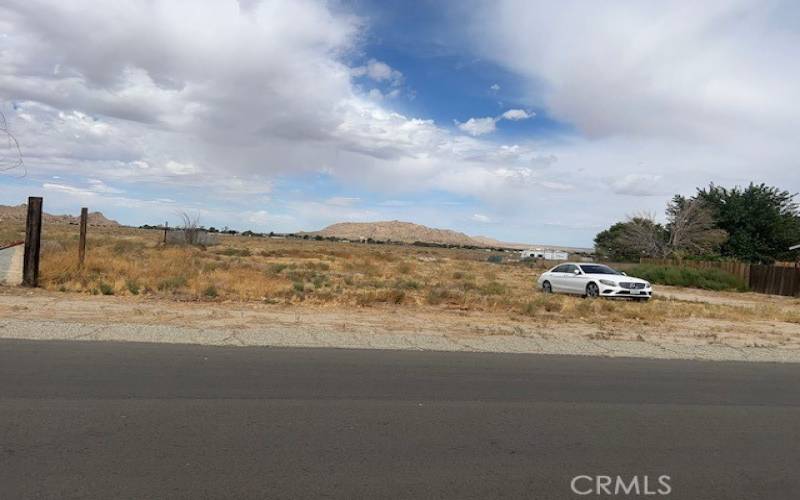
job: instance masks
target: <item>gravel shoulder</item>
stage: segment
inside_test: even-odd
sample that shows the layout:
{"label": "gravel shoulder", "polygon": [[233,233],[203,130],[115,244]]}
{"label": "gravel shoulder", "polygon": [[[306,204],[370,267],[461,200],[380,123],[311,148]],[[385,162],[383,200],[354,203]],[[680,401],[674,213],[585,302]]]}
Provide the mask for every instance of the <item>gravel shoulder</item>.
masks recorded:
{"label": "gravel shoulder", "polygon": [[[603,325],[585,321],[542,321],[467,311],[393,306],[356,308],[269,305],[253,303],[181,303],[176,301],[80,295],[0,287],[0,338],[123,341],[217,345],[319,347],[534,353],[653,358],[800,362],[800,325],[768,322],[739,323],[719,320],[698,319],[652,324]],[[663,291],[679,300],[700,300],[703,296],[677,289]],[[786,307],[795,306],[791,299],[787,299]],[[746,297],[734,299],[747,302]]]}
{"label": "gravel shoulder", "polygon": [[676,300],[742,307],[772,306],[779,307],[795,307],[800,308],[800,298],[760,294],[749,292],[713,292],[704,290],[658,285],[657,290],[661,296]]}

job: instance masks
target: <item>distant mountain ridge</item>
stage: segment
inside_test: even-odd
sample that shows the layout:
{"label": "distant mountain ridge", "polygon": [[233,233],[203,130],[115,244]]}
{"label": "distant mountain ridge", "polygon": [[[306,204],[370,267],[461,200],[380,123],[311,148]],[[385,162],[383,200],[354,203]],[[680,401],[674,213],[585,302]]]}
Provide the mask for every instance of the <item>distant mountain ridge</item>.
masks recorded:
{"label": "distant mountain ridge", "polygon": [[364,222],[344,222],[331,225],[319,231],[308,233],[312,235],[341,238],[357,241],[364,239],[369,239],[381,241],[395,241],[408,243],[419,242],[467,246],[483,246],[483,244],[465,234],[453,230],[432,228],[414,223],[394,220],[396,221]]}
{"label": "distant mountain ridge", "polygon": [[[27,204],[23,204],[15,206],[10,206],[0,205],[0,222],[7,222],[24,223],[27,217]],[[45,212],[42,217],[44,224],[78,224],[80,220],[80,216],[64,215],[53,215]],[[101,212],[90,212],[88,215],[88,225],[93,226],[117,226],[121,225],[117,221],[106,218]]]}
{"label": "distant mountain ridge", "polygon": [[333,224],[321,230],[302,234],[313,236],[332,237],[357,241],[364,239],[370,239],[378,241],[394,241],[408,243],[420,242],[462,246],[471,246],[487,248],[501,248],[522,250],[532,248],[544,248],[574,252],[591,252],[591,249],[548,245],[541,245],[505,242],[484,236],[470,236],[464,233],[451,230],[434,228],[409,222],[395,221],[363,222],[347,222]]}

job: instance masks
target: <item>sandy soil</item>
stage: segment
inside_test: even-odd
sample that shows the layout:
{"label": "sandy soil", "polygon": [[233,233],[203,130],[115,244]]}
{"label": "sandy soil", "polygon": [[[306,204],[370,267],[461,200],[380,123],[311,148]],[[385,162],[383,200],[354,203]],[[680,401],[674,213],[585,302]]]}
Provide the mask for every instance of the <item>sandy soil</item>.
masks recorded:
{"label": "sandy soil", "polygon": [[697,302],[703,302],[712,304],[738,306],[752,307],[764,305],[770,305],[783,308],[800,307],[800,298],[760,294],[749,292],[745,293],[737,292],[714,292],[696,289],[694,289],[659,285],[655,288],[660,296],[678,300]]}
{"label": "sandy soil", "polygon": [[[464,345],[477,340],[482,345],[493,345],[496,350],[514,351],[512,339],[574,344],[579,351],[583,344],[602,341],[604,346],[645,344],[663,349],[667,346],[694,348],[721,346],[736,349],[744,348],[800,352],[800,324],[765,321],[736,322],[706,319],[677,320],[658,323],[632,322],[609,325],[567,318],[560,320],[533,318],[429,307],[387,306],[343,309],[335,306],[282,306],[253,303],[203,303],[121,297],[91,296],[15,288],[0,287],[0,320],[105,326],[134,325],[172,327],[199,331],[206,330],[225,332],[234,340],[238,333],[251,334],[269,331],[291,336],[293,332],[346,335],[350,338],[361,337],[368,343],[371,335],[390,334],[397,337],[410,348],[415,348],[415,338],[434,335]],[[798,300],[749,294],[724,294],[664,287],[663,294],[675,300],[713,301],[731,305],[756,307],[765,303],[785,307],[797,307]]]}

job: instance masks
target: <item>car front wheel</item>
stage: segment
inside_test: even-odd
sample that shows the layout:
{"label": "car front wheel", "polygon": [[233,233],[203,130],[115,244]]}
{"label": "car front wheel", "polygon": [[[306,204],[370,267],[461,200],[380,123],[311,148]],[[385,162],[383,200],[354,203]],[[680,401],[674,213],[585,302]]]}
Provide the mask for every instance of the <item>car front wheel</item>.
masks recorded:
{"label": "car front wheel", "polygon": [[548,293],[546,294],[552,293],[552,287],[550,283],[550,282],[545,281],[542,285],[542,289],[543,293]]}
{"label": "car front wheel", "polygon": [[599,287],[594,283],[589,283],[586,288],[586,296],[590,298],[595,298],[599,296],[600,294]]}

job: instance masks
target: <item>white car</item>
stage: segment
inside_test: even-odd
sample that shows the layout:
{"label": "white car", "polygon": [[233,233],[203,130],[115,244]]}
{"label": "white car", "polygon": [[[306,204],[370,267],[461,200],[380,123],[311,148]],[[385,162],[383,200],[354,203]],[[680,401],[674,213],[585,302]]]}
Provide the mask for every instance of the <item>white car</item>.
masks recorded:
{"label": "white car", "polygon": [[650,283],[642,279],[628,276],[605,265],[592,263],[563,263],[542,274],[538,279],[538,284],[544,293],[551,293],[555,292],[573,294],[589,297],[627,298],[642,301],[649,300],[652,296],[653,291]]}

